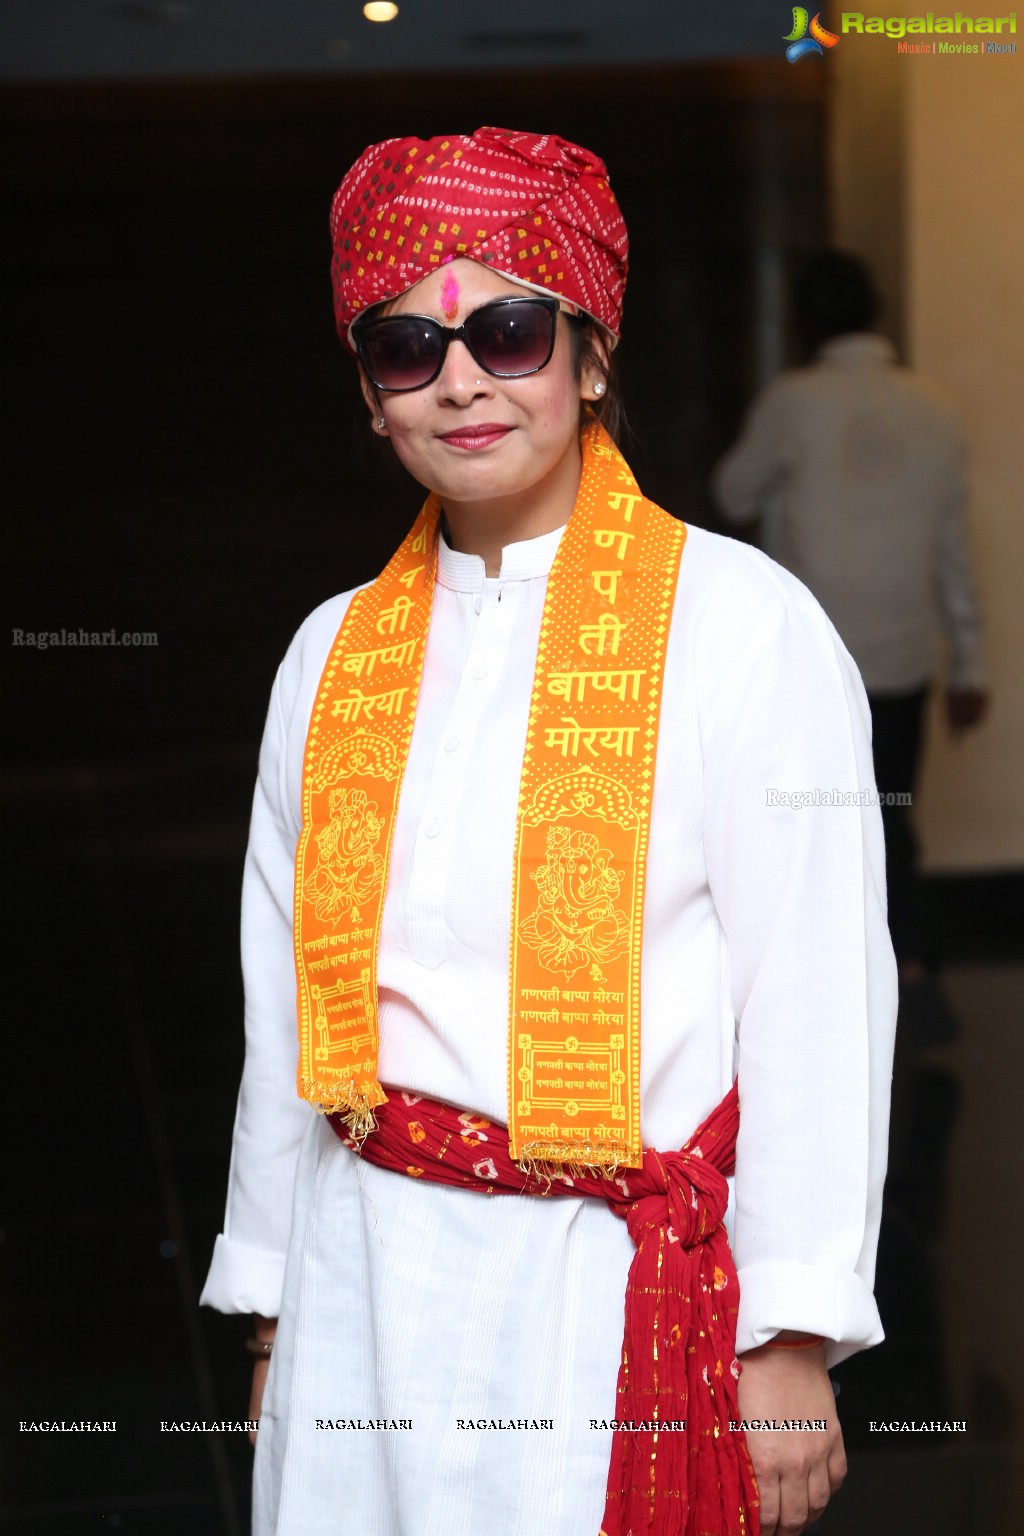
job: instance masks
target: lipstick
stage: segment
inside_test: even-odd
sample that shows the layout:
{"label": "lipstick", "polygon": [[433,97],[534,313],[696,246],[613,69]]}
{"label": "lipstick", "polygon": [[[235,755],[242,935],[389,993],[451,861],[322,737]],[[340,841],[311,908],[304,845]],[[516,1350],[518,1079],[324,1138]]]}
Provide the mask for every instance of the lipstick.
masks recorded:
{"label": "lipstick", "polygon": [[498,442],[513,429],[500,424],[483,423],[470,426],[464,426],[439,435],[441,441],[454,448],[472,451],[490,446]]}

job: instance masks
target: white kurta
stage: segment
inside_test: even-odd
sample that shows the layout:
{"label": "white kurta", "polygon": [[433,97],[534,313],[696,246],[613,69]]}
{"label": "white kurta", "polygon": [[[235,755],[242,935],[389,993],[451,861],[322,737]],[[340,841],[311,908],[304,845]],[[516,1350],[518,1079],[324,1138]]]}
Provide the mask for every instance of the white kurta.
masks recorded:
{"label": "white kurta", "polygon": [[[202,1300],[221,1309],[281,1316],[258,1440],[254,1499],[256,1536],[405,1536],[487,1530],[494,1536],[596,1536],[601,1519],[611,1433],[589,1423],[612,1417],[631,1242],[624,1224],[601,1201],[491,1197],[425,1183],[359,1163],[297,1094],[292,904],[304,740],[320,675],[349,596],[327,602],[301,626],[275,682],[262,752],[245,881],[243,924],[247,1044],[225,1222]],[[645,900],[642,984],[642,1131],[645,1145],[678,1147],[740,1074],[742,1112],[730,1225],[741,1285],[739,1349],[791,1327],[827,1336],[833,1361],[882,1337],[871,1289],[885,1156],[896,977],[885,922],[883,838],[876,809],[847,803],[792,809],[770,792],[873,788],[866,699],[853,664],[817,603],[793,577],[747,546],[692,528],[684,551],[666,666]],[[499,578],[486,579],[482,560],[442,547],[421,692],[395,830],[379,957],[381,1080],[505,1120],[512,856],[520,769],[545,586],[559,532],[506,548]],[[484,1431],[459,1425],[476,1419],[549,1420],[549,1429]],[[353,1418],[412,1421],[397,1432],[316,1427]]]}

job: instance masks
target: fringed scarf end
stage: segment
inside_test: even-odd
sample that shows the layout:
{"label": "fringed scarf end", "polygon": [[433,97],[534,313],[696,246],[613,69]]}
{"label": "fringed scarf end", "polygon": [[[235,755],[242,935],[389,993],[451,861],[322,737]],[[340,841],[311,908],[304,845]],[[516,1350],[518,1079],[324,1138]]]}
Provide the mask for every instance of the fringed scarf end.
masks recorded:
{"label": "fringed scarf end", "polygon": [[377,1127],[374,1109],[387,1102],[387,1096],[378,1083],[366,1081],[357,1083],[341,1080],[324,1082],[304,1079],[302,1083],[302,1094],[320,1114],[337,1116],[352,1142],[359,1146]]}
{"label": "fringed scarf end", "polygon": [[591,1143],[576,1144],[552,1142],[528,1142],[514,1158],[517,1166],[529,1178],[548,1183],[558,1179],[596,1177],[613,1180],[623,1165],[624,1150],[621,1146]]}

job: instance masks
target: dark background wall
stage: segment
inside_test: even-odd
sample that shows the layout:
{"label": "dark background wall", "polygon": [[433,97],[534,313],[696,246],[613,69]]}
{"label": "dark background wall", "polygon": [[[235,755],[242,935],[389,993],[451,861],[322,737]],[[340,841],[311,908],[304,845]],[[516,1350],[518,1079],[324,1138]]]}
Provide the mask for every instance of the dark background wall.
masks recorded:
{"label": "dark background wall", "polygon": [[[419,493],[355,447],[370,436],[351,364],[334,335],[329,300],[327,214],[334,185],[367,142],[396,134],[470,131],[483,122],[539,127],[596,147],[606,159],[632,234],[633,266],[620,362],[639,437],[634,466],[646,490],[676,514],[713,525],[705,479],[755,385],[755,334],[783,325],[779,309],[766,313],[756,272],[765,242],[787,263],[815,245],[825,233],[823,75],[797,73],[782,63],[663,70],[342,82],[233,82],[26,90],[0,98],[10,233],[0,260],[8,320],[4,346],[10,376],[7,534],[19,584],[12,625],[158,630],[160,652],[51,657],[37,674],[23,655],[13,658],[14,748],[20,760],[116,753],[127,733],[136,747],[252,739],[274,666],[293,629],[314,603],[373,575],[399,539]],[[50,740],[55,688],[73,728]]]}

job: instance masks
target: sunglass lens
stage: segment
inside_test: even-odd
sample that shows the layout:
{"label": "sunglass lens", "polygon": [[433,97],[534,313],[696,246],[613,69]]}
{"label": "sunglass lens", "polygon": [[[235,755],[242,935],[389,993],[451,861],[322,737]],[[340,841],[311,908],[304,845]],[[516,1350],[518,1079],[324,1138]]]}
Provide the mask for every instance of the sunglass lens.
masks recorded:
{"label": "sunglass lens", "polygon": [[536,371],[545,365],[551,356],[556,318],[554,312],[542,303],[534,304],[527,300],[504,304],[488,305],[474,312],[466,321],[466,332],[476,358],[487,371],[499,377],[514,377]]}
{"label": "sunglass lens", "polygon": [[384,389],[411,390],[424,386],[437,372],[442,342],[439,330],[428,318],[410,317],[390,317],[366,327],[358,339],[365,367],[377,386]]}

